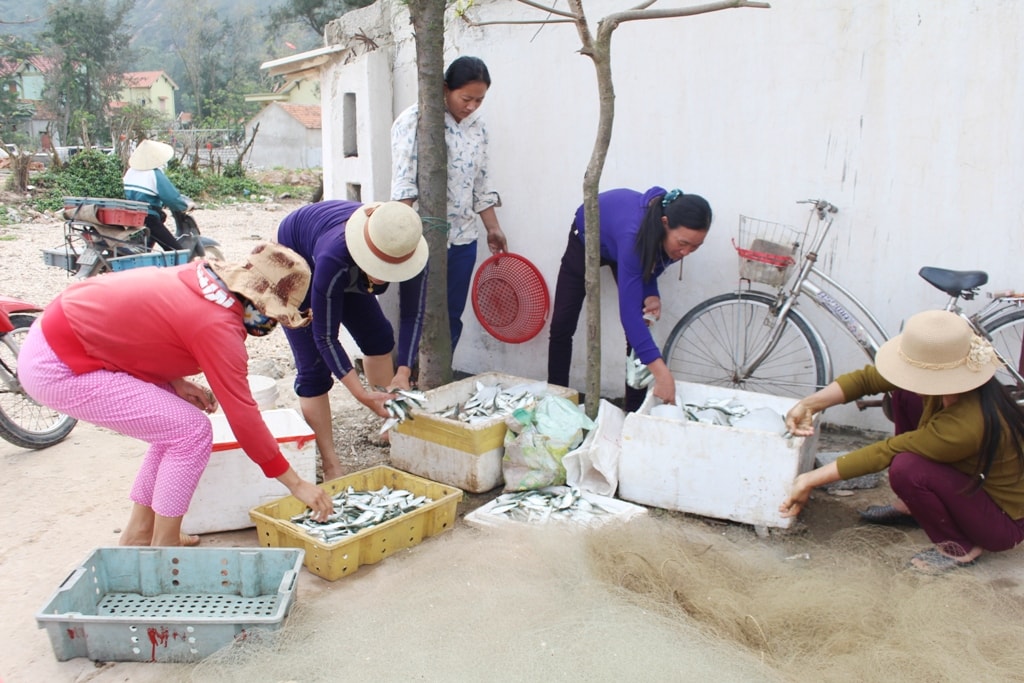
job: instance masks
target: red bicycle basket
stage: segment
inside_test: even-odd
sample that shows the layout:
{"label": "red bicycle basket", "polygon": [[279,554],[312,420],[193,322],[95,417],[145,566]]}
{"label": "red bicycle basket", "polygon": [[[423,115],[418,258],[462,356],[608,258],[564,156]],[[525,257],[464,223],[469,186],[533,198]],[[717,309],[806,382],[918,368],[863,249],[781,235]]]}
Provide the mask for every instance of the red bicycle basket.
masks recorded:
{"label": "red bicycle basket", "polygon": [[474,278],[471,297],[476,316],[486,331],[498,340],[508,343],[522,343],[535,337],[543,327],[549,311],[549,296],[546,284],[538,269],[524,257],[510,253],[500,253],[492,256],[482,263]]}

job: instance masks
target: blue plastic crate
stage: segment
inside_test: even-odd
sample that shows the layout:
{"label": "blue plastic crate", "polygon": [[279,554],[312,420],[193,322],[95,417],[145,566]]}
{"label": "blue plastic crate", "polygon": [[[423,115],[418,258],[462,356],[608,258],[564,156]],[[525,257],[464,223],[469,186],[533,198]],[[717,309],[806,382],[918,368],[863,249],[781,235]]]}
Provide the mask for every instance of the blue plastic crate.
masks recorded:
{"label": "blue plastic crate", "polygon": [[184,264],[188,262],[189,250],[179,250],[175,251],[157,251],[107,259],[113,271],[120,271],[149,266],[171,266]]}
{"label": "blue plastic crate", "polygon": [[296,583],[305,557],[302,549],[112,547],[95,549],[68,577],[36,616],[38,626],[47,630],[56,658],[61,661],[83,656],[95,661],[197,662],[254,629],[279,630],[296,597]]}

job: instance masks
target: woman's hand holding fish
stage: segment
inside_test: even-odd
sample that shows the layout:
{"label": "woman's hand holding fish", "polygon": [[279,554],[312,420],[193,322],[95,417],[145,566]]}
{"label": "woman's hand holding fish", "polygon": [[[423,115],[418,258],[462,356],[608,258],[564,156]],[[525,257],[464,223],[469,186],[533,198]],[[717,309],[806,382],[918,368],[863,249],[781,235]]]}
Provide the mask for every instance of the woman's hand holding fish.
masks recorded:
{"label": "woman's hand holding fish", "polygon": [[277,479],[289,489],[290,493],[309,507],[311,511],[310,517],[316,521],[324,521],[333,512],[333,503],[329,494],[323,489],[310,482],[303,479],[290,467],[287,472],[277,478]]}

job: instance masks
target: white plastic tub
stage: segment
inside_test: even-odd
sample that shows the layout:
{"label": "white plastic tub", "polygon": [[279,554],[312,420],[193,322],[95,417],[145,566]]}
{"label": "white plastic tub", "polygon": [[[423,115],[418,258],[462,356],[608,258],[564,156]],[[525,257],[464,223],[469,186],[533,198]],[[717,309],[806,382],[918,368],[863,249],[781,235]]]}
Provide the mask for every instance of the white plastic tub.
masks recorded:
{"label": "white plastic tub", "polygon": [[[276,479],[266,477],[258,465],[251,461],[240,447],[223,414],[214,414],[210,416],[214,432],[213,451],[183,521],[182,530],[187,533],[200,534],[254,527],[249,515],[251,509],[287,495],[289,490]],[[297,411],[290,409],[262,411],[263,419],[276,439],[284,455],[298,474],[308,481],[316,481],[316,452],[313,432]]]}
{"label": "white plastic tub", "polygon": [[[619,497],[641,504],[766,527],[789,528],[794,519],[780,517],[778,507],[786,497],[795,476],[813,468],[818,434],[817,429],[812,437],[786,437],[777,433],[656,417],[650,414],[652,406],[659,402],[649,395],[638,411],[627,415],[624,422],[619,467]],[[708,399],[735,399],[749,409],[768,407],[784,415],[797,400],[762,394],[677,381],[677,401],[701,404]]]}

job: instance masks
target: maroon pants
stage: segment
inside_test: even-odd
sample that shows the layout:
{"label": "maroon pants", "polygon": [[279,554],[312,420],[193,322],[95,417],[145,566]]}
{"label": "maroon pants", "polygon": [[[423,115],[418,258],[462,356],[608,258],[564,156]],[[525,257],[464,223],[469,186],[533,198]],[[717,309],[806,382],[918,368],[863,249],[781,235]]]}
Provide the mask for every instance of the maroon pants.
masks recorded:
{"label": "maroon pants", "polygon": [[[889,468],[889,481],[894,492],[906,505],[932,542],[942,546],[943,550],[953,555],[966,554],[978,546],[988,551],[1001,551],[1009,549],[1024,541],[1024,519],[1014,521],[999,507],[983,489],[971,490],[972,478],[948,465],[931,461],[915,453],[903,452],[896,455]],[[897,434],[917,428],[922,409],[921,397],[908,392],[898,390],[893,392],[892,411]]]}

